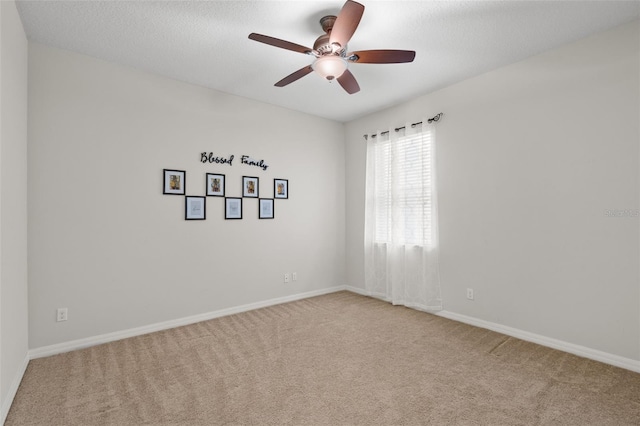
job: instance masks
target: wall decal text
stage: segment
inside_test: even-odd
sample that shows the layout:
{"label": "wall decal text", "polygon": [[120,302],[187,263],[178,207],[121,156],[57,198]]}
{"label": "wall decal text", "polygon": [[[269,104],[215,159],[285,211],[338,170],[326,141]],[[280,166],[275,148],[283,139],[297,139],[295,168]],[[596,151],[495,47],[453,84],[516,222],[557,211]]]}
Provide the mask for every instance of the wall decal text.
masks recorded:
{"label": "wall decal text", "polygon": [[201,162],[203,163],[207,163],[229,164],[231,167],[234,156],[235,155],[231,155],[227,158],[216,156],[211,152],[207,153],[202,151],[201,156]]}
{"label": "wall decal text", "polygon": [[259,167],[266,171],[266,170],[269,166],[262,160],[257,161],[246,155],[241,156],[241,162],[244,164],[255,166]]}
{"label": "wall decal text", "polygon": [[[232,154],[228,157],[223,157],[217,156],[212,152],[202,152],[200,161],[203,163],[208,163],[227,164],[231,167],[235,157]],[[247,155],[241,155],[241,163],[251,166],[255,166],[260,168],[265,172],[269,166],[265,162],[264,160],[256,160]]]}

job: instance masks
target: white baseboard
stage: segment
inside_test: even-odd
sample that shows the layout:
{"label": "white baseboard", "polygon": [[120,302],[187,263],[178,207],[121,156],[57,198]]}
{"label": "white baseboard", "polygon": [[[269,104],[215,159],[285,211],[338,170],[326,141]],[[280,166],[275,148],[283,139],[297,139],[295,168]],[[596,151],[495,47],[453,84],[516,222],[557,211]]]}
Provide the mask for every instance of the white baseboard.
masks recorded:
{"label": "white baseboard", "polygon": [[[29,359],[45,357],[136,336],[186,325],[261,308],[345,290],[362,295],[371,296],[366,290],[348,285],[344,285],[253,303],[149,325],[62,343],[33,349],[28,352],[28,358],[25,362],[24,368],[19,377],[21,379]],[[442,317],[476,326],[573,354],[640,373],[640,361],[619,356],[525,331],[491,322],[447,311],[440,311],[435,314]],[[12,401],[20,381],[16,381],[10,401]],[[1,414],[7,416],[3,405]]]}
{"label": "white baseboard", "polygon": [[0,425],[3,425],[6,419],[23,377],[26,371],[29,362],[29,358],[27,354],[22,364],[14,377],[10,387],[6,399],[2,403],[0,409]]}
{"label": "white baseboard", "polygon": [[459,314],[447,311],[439,311],[436,315],[446,318],[497,332],[523,340],[531,342],[586,358],[612,365],[640,373],[640,361],[631,359],[563,341],[495,323]]}
{"label": "white baseboard", "polygon": [[351,292],[365,296],[371,296],[371,295],[367,290],[360,288],[347,285],[342,287],[344,288],[343,289]]}
{"label": "white baseboard", "polygon": [[346,286],[338,286],[292,295],[215,311],[158,323],[140,327],[85,338],[42,347],[36,348],[29,351],[29,359],[34,359],[49,356],[93,346],[127,338],[187,325],[212,319],[248,311],[289,302],[345,290]]}

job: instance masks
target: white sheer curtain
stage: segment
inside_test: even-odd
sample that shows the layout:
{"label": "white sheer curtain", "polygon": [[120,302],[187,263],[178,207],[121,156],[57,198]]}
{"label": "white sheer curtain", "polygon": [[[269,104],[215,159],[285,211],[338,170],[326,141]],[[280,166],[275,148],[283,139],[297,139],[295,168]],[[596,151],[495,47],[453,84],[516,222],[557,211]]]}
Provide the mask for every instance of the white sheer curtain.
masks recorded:
{"label": "white sheer curtain", "polygon": [[435,125],[408,125],[397,133],[393,128],[387,133],[380,133],[367,140],[365,238],[365,277],[366,289],[371,295],[397,304],[428,311],[442,310],[438,254],[438,225],[435,158]]}

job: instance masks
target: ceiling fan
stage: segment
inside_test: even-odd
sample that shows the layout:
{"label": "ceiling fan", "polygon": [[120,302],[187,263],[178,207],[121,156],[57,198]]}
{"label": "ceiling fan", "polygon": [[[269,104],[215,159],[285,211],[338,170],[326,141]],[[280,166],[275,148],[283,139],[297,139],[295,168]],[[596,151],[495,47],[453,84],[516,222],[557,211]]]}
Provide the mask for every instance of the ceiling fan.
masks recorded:
{"label": "ceiling fan", "polygon": [[370,50],[356,51],[347,53],[347,44],[355,32],[364,12],[364,6],[354,1],[347,0],[338,16],[325,16],[319,21],[324,33],[315,41],[313,49],[287,41],[264,35],[253,33],[249,34],[250,39],[277,47],[313,56],[316,58],[313,63],[294,72],[276,83],[276,87],[283,87],[301,78],[314,71],[329,81],[336,79],[346,92],[353,94],[361,90],[355,78],[348,68],[349,63],[377,64],[400,63],[412,62],[415,57],[415,51],[401,50]]}

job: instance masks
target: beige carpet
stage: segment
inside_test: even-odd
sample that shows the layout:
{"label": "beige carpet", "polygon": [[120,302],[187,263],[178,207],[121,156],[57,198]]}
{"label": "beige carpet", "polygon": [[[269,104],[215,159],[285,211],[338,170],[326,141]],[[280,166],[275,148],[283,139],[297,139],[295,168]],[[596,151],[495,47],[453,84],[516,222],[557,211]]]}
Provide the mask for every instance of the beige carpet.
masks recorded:
{"label": "beige carpet", "polygon": [[31,361],[7,419],[6,426],[23,425],[337,425],[361,424],[400,425],[640,425],[640,374],[613,367],[442,318],[346,292],[341,292],[222,318]]}

